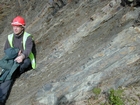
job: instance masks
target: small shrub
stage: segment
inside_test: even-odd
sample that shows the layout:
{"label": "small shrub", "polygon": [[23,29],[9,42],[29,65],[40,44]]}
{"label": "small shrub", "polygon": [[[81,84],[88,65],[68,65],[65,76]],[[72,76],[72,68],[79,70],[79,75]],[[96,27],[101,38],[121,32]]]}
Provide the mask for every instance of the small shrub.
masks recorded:
{"label": "small shrub", "polygon": [[123,90],[119,89],[117,90],[111,89],[109,92],[109,103],[112,105],[124,105],[123,101],[121,95],[122,97],[122,94]]}
{"label": "small shrub", "polygon": [[99,88],[95,88],[92,90],[95,95],[97,96],[101,93],[101,89]]}

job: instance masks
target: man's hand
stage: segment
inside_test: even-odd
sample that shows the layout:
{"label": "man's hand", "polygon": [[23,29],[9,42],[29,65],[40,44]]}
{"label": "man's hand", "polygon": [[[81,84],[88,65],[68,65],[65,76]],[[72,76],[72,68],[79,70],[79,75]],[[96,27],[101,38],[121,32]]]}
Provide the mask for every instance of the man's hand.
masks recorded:
{"label": "man's hand", "polygon": [[24,62],[23,61],[25,57],[25,55],[21,53],[18,57],[15,58],[15,61],[18,63]]}

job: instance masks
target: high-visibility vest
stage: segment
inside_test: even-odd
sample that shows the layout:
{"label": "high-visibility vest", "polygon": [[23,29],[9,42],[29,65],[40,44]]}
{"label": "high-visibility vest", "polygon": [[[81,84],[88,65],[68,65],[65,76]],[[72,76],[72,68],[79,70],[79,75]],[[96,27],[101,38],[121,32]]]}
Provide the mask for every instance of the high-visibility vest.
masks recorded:
{"label": "high-visibility vest", "polygon": [[[35,69],[36,67],[35,57],[33,53],[31,52],[29,55],[29,57],[31,61],[32,68]],[[26,41],[28,37],[29,35],[30,37],[30,34],[26,32],[24,32],[23,39],[23,47],[24,51],[26,48],[25,47]],[[9,35],[8,36],[8,40],[11,47],[13,47],[13,36],[15,35],[11,34]]]}

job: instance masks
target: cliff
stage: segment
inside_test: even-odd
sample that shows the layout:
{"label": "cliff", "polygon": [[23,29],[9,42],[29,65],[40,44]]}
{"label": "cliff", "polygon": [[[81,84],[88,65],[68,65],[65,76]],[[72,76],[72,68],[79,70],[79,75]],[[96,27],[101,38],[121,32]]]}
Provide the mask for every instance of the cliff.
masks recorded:
{"label": "cliff", "polygon": [[66,5],[62,5],[58,1],[59,8],[55,6],[55,11],[51,7],[46,0],[20,0],[16,1],[6,0],[8,1],[0,0],[0,14],[1,12],[0,21],[0,31],[1,35],[0,42],[1,49],[0,50],[0,56],[3,57],[3,49],[4,41],[7,37],[12,31],[10,24],[12,20],[16,15],[24,16],[27,24],[26,27],[26,31],[32,34],[34,38],[36,44],[37,54],[37,69],[28,71],[20,76],[15,82],[13,86],[9,97],[7,101],[6,105],[87,105],[83,100],[87,100],[91,95],[92,97],[91,90],[96,87],[100,88],[102,92],[105,92],[112,88],[116,89],[121,86],[125,87],[134,86],[136,85],[139,90],[140,70],[140,29],[139,25],[137,25],[140,8],[136,7],[132,8],[128,6],[122,7],[120,4],[120,0],[70,0],[72,1],[63,0]]}

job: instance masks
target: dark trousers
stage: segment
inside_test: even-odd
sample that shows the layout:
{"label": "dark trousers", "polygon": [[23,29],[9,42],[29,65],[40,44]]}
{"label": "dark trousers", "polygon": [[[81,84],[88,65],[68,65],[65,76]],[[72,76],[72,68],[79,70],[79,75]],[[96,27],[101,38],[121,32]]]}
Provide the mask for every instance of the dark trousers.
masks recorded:
{"label": "dark trousers", "polygon": [[13,79],[9,80],[8,80],[0,84],[0,105],[5,105],[5,103],[10,93],[10,91],[13,85],[14,81]]}
{"label": "dark trousers", "polygon": [[25,60],[20,64],[19,69],[20,74],[24,73],[26,71],[31,68],[31,62],[29,58],[25,58],[27,59],[23,59]]}

